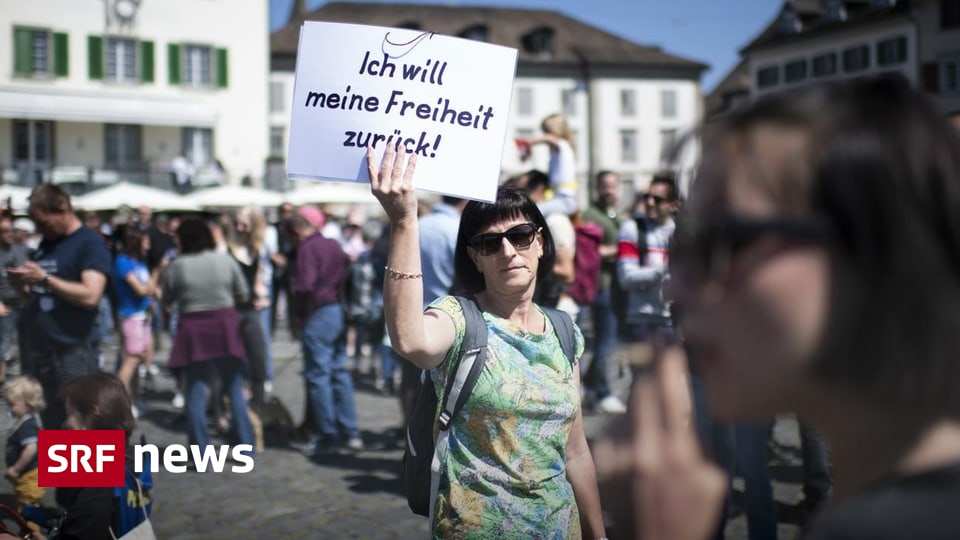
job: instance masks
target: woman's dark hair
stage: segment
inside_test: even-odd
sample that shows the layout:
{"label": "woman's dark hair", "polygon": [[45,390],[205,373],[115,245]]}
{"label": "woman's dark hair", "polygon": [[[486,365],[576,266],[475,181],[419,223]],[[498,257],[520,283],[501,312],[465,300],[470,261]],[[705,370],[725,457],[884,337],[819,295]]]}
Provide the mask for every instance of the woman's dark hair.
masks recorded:
{"label": "woman's dark hair", "polygon": [[125,431],[128,441],[136,425],[132,412],[132,403],[124,385],[116,375],[103,372],[96,372],[82,376],[67,383],[60,391],[60,396],[64,403],[69,402],[79,415],[87,429],[98,430],[112,430],[121,429]]}
{"label": "woman's dark hair", "polygon": [[201,219],[192,217],[183,220],[177,229],[176,233],[180,246],[180,252],[182,255],[193,254],[215,249],[216,245],[212,234],[208,225]]}
{"label": "woman's dark hair", "polygon": [[769,178],[753,181],[765,183],[774,203],[784,212],[818,221],[832,231],[830,244],[832,267],[831,303],[821,354],[812,368],[814,375],[888,404],[927,414],[931,420],[946,415],[960,419],[960,144],[960,136],[934,108],[900,76],[882,76],[814,85],[792,92],[771,95],[727,119],[720,127],[720,136],[740,144],[742,159],[758,158],[749,145],[757,127],[769,127],[802,134],[805,151],[788,157]]}
{"label": "woman's dark hair", "polygon": [[122,253],[136,259],[142,259],[144,255],[143,250],[143,243],[144,233],[136,227],[129,227],[125,232],[123,238]]}
{"label": "woman's dark hair", "polygon": [[541,284],[553,270],[555,259],[555,248],[551,233],[544,217],[536,205],[523,190],[512,188],[499,188],[495,204],[473,201],[467,204],[462,212],[454,257],[456,280],[467,294],[475,294],[485,290],[486,286],[483,276],[472,261],[467,251],[467,244],[475,235],[490,226],[503,221],[518,218],[526,219],[536,224],[541,230],[543,241],[543,254],[540,259],[537,274],[537,282]]}

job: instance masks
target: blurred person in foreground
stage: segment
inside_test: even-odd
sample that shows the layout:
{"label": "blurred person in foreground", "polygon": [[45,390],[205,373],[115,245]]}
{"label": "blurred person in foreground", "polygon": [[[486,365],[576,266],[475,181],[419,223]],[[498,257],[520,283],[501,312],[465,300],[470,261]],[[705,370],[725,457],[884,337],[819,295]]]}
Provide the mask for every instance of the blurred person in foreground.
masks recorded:
{"label": "blurred person in foreground", "polygon": [[[542,537],[603,539],[605,535],[593,462],[585,437],[579,402],[579,369],[568,360],[546,315],[532,301],[537,282],[553,269],[554,246],[543,215],[524,191],[501,188],[495,203],[469,202],[463,211],[454,254],[455,278],[483,312],[488,331],[487,355],[482,372],[461,413],[452,422],[449,448],[441,464],[438,494],[431,506],[430,536],[437,538]],[[391,221],[391,241],[384,286],[385,318],[393,347],[400,355],[422,369],[428,369],[436,388],[443,388],[464,340],[466,323],[459,302],[449,295],[434,300],[425,311],[417,214],[417,198],[412,186],[416,160],[415,154],[408,160],[389,145],[378,165],[372,148],[366,152],[372,189]],[[583,337],[575,330],[577,359],[582,355]]]}
{"label": "blurred person in foreground", "polygon": [[[709,386],[709,401],[716,415],[734,419],[764,419],[783,412],[795,412],[825,436],[836,470],[834,499],[808,527],[804,539],[955,539],[960,526],[960,334],[960,212],[960,135],[901,77],[886,76],[820,84],[769,96],[731,116],[706,135],[704,159],[672,251],[672,290],[682,333]],[[691,424],[684,352],[672,348],[662,352],[652,371],[643,370],[636,376],[628,416],[595,447],[602,476],[617,494],[616,527],[622,538],[686,540],[707,538],[716,519],[726,487],[722,474],[701,456]]]}

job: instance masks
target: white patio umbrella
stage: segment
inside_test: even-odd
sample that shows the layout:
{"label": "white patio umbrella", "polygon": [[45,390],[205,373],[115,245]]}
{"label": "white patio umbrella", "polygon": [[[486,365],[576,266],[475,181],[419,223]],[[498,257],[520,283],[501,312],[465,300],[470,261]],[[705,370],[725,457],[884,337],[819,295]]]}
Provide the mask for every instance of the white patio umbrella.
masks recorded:
{"label": "white patio umbrella", "polygon": [[371,194],[369,184],[326,182],[297,182],[301,185],[295,190],[286,193],[286,201],[297,206],[308,204],[377,204],[377,200]]}
{"label": "white patio umbrella", "polygon": [[187,199],[202,208],[231,208],[247,206],[270,207],[277,206],[284,202],[283,193],[257,188],[242,186],[227,185],[200,190],[187,195]]}
{"label": "white patio umbrella", "polygon": [[5,205],[9,198],[11,210],[17,212],[26,212],[29,203],[28,199],[32,190],[26,187],[10,185],[2,185],[0,188],[0,204]]}
{"label": "white patio umbrella", "polygon": [[178,194],[156,188],[124,182],[120,182],[108,187],[90,192],[73,199],[73,206],[78,209],[95,211],[115,209],[125,204],[132,207],[147,206],[156,211],[194,211],[200,209],[198,205],[186,198]]}

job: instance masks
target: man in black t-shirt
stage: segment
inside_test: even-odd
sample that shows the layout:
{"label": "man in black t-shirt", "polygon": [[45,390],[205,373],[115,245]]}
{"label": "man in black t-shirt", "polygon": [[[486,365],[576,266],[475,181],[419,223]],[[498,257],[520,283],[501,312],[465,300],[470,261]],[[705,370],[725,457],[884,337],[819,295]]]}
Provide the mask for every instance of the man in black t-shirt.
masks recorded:
{"label": "man in black t-shirt", "polygon": [[48,407],[42,416],[44,425],[52,429],[60,428],[65,417],[64,405],[58,398],[59,388],[68,381],[98,369],[98,355],[91,345],[91,339],[97,319],[99,305],[111,267],[110,255],[106,245],[97,233],[84,226],[73,211],[69,195],[54,184],[41,184],[31,193],[29,213],[43,239],[31,259],[20,266],[6,269],[9,277],[28,298],[21,317],[21,345],[24,367],[41,382]]}

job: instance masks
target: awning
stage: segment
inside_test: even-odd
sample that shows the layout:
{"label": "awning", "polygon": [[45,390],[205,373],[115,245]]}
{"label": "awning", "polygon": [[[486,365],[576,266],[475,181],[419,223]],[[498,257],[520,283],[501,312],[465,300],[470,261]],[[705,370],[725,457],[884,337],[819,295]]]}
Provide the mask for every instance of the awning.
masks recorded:
{"label": "awning", "polygon": [[156,98],[145,95],[127,95],[113,96],[101,94],[89,94],[72,92],[68,94],[42,89],[22,89],[0,88],[0,118],[7,118],[80,122],[203,127],[212,127],[216,120],[216,112],[210,105],[193,101]]}

